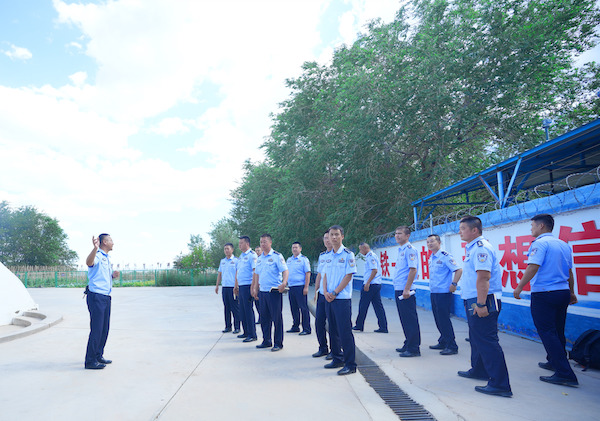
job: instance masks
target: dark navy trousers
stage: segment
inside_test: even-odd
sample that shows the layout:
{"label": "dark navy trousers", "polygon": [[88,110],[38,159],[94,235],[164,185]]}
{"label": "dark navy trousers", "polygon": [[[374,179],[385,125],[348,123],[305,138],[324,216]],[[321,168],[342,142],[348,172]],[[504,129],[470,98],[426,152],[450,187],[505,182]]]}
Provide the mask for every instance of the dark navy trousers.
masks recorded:
{"label": "dark navy trousers", "polygon": [[224,307],[224,311],[225,325],[226,329],[232,329],[232,322],[231,320],[233,315],[233,323],[235,330],[239,330],[240,326],[239,305],[238,299],[234,296],[233,291],[234,287],[222,287],[222,296]]}
{"label": "dark navy trousers", "polygon": [[249,337],[253,338],[257,338],[256,328],[255,323],[254,314],[252,306],[253,297],[251,296],[250,289],[250,285],[239,285],[239,296],[240,316],[243,329],[243,334]]}
{"label": "dark navy trousers", "polygon": [[364,291],[364,285],[361,291],[361,298],[360,296],[358,315],[356,321],[356,327],[362,330],[364,329],[364,325],[370,304],[372,304],[378,321],[379,329],[387,330],[387,320],[384,308],[381,299],[381,284],[369,284],[369,291]]}
{"label": "dark navy trousers", "polygon": [[111,297],[108,295],[99,294],[87,291],[87,304],[90,315],[90,331],[85,360],[85,364],[93,364],[103,357],[104,350],[109,331],[111,307]]}
{"label": "dark navy trousers", "polygon": [[356,368],[355,355],[355,343],[352,328],[351,311],[352,313],[351,299],[340,299],[336,298],[331,302],[326,302],[326,308],[327,318],[329,322],[329,331],[331,350],[334,362],[338,363],[343,362],[345,368]]}
{"label": "dark navy trousers", "polygon": [[[283,335],[284,330],[283,326],[282,307],[283,299],[281,293],[277,291],[267,292],[260,291],[259,294],[261,325],[263,337],[263,343],[266,343],[281,347],[283,346]],[[273,342],[271,339],[271,326],[274,326]]]}
{"label": "dark navy trousers", "polygon": [[[498,322],[499,311],[490,313],[489,316],[483,318],[473,314],[473,309],[466,306],[466,300],[464,300],[469,330],[469,334],[471,349],[471,361],[472,371],[474,375],[485,377],[489,377],[488,385],[497,388],[504,390],[511,390],[509,380],[508,372],[503,351],[499,343],[497,320]],[[498,305],[500,311],[501,303],[498,299]]]}
{"label": "dark navy trousers", "polygon": [[403,291],[399,290],[395,290],[395,300],[399,316],[402,326],[405,338],[404,345],[406,351],[416,353],[420,352],[420,342],[421,344],[420,330],[416,308],[416,295],[412,295],[407,299],[398,300],[398,296],[402,296]]}
{"label": "dark navy trousers", "polygon": [[292,329],[298,329],[302,322],[303,331],[311,333],[310,316],[307,301],[307,296],[303,294],[304,285],[300,286],[294,286],[290,287],[288,292],[293,323]]}
{"label": "dark navy trousers", "polygon": [[432,310],[437,328],[440,333],[438,343],[448,349],[455,350],[459,350],[455,340],[455,336],[450,316],[452,305],[453,295],[450,291],[446,293],[430,293]]}
{"label": "dark navy trousers", "polygon": [[315,315],[315,329],[317,338],[319,345],[319,350],[326,353],[329,352],[327,340],[326,325],[327,318],[326,311],[326,300],[323,294],[318,293]]}
{"label": "dark navy trousers", "polygon": [[531,293],[531,312],[533,320],[541,340],[547,353],[547,359],[555,369],[558,376],[569,379],[576,380],[576,376],[571,367],[568,361],[565,349],[566,341],[564,332],[566,320],[567,310],[570,300],[570,291],[568,290],[561,290],[542,292],[535,292]]}

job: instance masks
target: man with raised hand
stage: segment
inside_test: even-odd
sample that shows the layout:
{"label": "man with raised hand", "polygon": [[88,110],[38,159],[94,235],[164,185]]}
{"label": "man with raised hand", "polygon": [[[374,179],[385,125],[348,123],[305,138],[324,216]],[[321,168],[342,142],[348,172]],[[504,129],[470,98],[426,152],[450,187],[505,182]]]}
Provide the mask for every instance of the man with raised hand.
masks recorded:
{"label": "man with raised hand", "polygon": [[227,243],[224,247],[225,258],[221,259],[219,267],[215,290],[215,293],[218,294],[219,288],[219,284],[222,284],[222,298],[224,306],[225,329],[221,332],[226,333],[232,331],[232,316],[233,318],[233,334],[238,334],[240,330],[239,301],[234,293],[236,268],[238,259],[233,255],[234,247],[232,243]]}
{"label": "man with raised hand", "polygon": [[462,270],[458,265],[456,261],[451,254],[441,249],[441,241],[439,235],[432,234],[427,237],[426,243],[428,248],[432,253],[429,261],[430,291],[431,304],[435,322],[439,332],[440,336],[436,345],[429,346],[430,349],[441,350],[440,355],[453,355],[458,353],[458,349],[450,316],[452,307],[453,295],[462,274]]}
{"label": "man with raised hand", "polygon": [[109,234],[100,234],[98,238],[93,237],[93,249],[85,260],[88,267],[88,284],[86,288],[87,304],[90,315],[90,329],[84,365],[85,369],[102,369],[113,361],[104,358],[104,349],[106,344],[110,325],[112,280],[119,276],[119,271],[113,271],[108,253],[113,249],[114,243]]}
{"label": "man with raised hand", "polygon": [[236,270],[236,274],[234,290],[234,294],[238,295],[240,308],[240,316],[243,329],[243,333],[237,336],[240,338],[244,338],[244,342],[249,342],[256,341],[257,337],[255,324],[254,313],[252,307],[253,298],[251,292],[251,287],[253,280],[257,259],[257,255],[250,247],[250,238],[247,236],[241,236],[239,239],[239,247],[242,253],[238,259]]}
{"label": "man with raised hand", "polygon": [[373,330],[378,333],[388,333],[386,314],[381,299],[381,266],[378,258],[367,243],[363,242],[359,246],[360,253],[365,257],[365,268],[363,278],[363,287],[361,290],[358,315],[353,330],[363,331],[365,321],[370,304],[372,304],[378,321],[378,329]]}
{"label": "man with raised hand", "polygon": [[326,304],[327,319],[329,320],[329,328],[331,349],[333,358],[331,362],[323,366],[329,369],[342,367],[336,374],[345,375],[356,372],[355,351],[355,343],[352,328],[351,311],[352,279],[357,270],[354,253],[343,246],[344,230],[340,225],[333,225],[329,230],[329,238],[333,247],[327,258],[323,279],[323,287]]}
{"label": "man with raised hand", "polygon": [[501,307],[500,299],[502,292],[501,274],[502,270],[493,247],[482,235],[482,221],[477,217],[468,215],[460,219],[459,232],[461,240],[467,243],[465,249],[465,256],[461,281],[461,294],[464,301],[468,324],[471,349],[471,368],[467,371],[459,371],[458,376],[487,381],[487,386],[475,386],[475,390],[481,393],[511,398],[512,394],[505,358],[498,337],[498,318]]}
{"label": "man with raised hand", "polygon": [[315,281],[315,295],[314,300],[316,304],[315,319],[315,329],[319,347],[318,351],[311,356],[315,358],[326,356],[326,359],[331,359],[328,348],[326,325],[327,320],[326,311],[326,301],[324,296],[322,278],[328,256],[332,249],[331,243],[329,239],[329,233],[327,230],[323,235],[323,241],[326,251],[322,252],[319,257],[316,280]]}
{"label": "man with raised hand", "polygon": [[[282,310],[282,295],[287,285],[289,273],[284,257],[279,253],[272,249],[272,238],[270,234],[263,234],[260,239],[260,245],[263,252],[258,259],[256,266],[256,275],[252,285],[252,294],[254,298],[259,297],[261,320],[261,327],[263,335],[263,342],[255,347],[259,348],[268,348],[272,347],[271,352],[280,351],[283,347],[283,338],[284,334]],[[271,341],[271,328],[272,324],[274,328],[273,341]]]}
{"label": "man with raised hand", "polygon": [[396,272],[393,279],[395,294],[395,301],[405,338],[404,345],[396,350],[401,357],[416,357],[420,356],[420,345],[421,341],[420,330],[416,308],[416,296],[413,283],[417,276],[418,270],[418,254],[416,250],[409,242],[411,232],[407,226],[398,226],[395,231],[395,237],[396,241],[399,245],[396,263]]}
{"label": "man with raised hand", "polygon": [[[302,248],[299,242],[292,243],[292,256],[286,260],[289,271],[289,277],[288,281],[289,289],[289,299],[291,312],[293,321],[293,325],[291,329],[286,332],[290,333],[295,333],[300,332],[299,335],[308,335],[311,333],[310,316],[307,300],[308,289],[311,275],[310,263],[307,257],[301,254]],[[302,323],[302,331],[298,328]]]}

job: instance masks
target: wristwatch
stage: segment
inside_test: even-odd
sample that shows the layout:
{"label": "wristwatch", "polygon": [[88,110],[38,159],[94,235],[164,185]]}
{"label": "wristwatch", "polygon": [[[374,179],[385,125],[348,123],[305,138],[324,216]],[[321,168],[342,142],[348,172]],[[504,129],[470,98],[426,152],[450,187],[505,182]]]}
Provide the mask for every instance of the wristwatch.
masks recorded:
{"label": "wristwatch", "polygon": [[450,283],[454,286],[457,286],[457,283],[455,282]]}
{"label": "wristwatch", "polygon": [[475,305],[479,308],[485,308],[486,306],[486,304],[475,303],[477,304]]}
{"label": "wristwatch", "polygon": [[335,289],[332,293],[333,296],[337,297],[338,293],[336,291],[335,293]]}

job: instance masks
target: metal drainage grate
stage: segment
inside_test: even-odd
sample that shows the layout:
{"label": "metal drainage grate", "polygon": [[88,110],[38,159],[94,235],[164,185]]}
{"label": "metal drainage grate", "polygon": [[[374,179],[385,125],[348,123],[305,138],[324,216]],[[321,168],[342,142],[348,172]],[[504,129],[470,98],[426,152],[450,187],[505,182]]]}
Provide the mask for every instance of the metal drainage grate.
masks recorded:
{"label": "metal drainage grate", "polygon": [[368,383],[400,419],[406,421],[424,421],[426,420],[435,421],[435,417],[422,406],[413,400],[404,392],[381,370],[377,364],[356,347],[356,359],[359,371]]}

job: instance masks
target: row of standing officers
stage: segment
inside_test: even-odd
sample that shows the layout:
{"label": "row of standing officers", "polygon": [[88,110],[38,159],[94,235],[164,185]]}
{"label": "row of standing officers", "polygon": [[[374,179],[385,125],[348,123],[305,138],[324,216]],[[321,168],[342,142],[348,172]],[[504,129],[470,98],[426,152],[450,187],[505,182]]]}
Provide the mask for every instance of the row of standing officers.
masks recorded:
{"label": "row of standing officers", "polygon": [[[437,344],[429,347],[440,351],[440,355],[453,355],[459,352],[450,318],[454,293],[459,281],[468,324],[471,349],[471,369],[458,372],[458,376],[486,381],[487,385],[474,387],[476,391],[487,394],[508,397],[512,396],[505,359],[498,337],[498,316],[501,309],[501,268],[492,245],[483,237],[481,219],[467,215],[459,223],[460,239],[466,243],[465,256],[462,270],[452,255],[441,249],[440,236],[430,235],[427,239],[427,246],[431,253],[429,265],[431,302],[435,322],[440,334]],[[291,257],[286,261],[282,255],[271,248],[272,238],[266,233],[260,238],[260,256],[250,248],[250,239],[246,236],[239,238],[240,258],[234,257],[232,243],[225,246],[225,258],[221,260],[216,288],[222,283],[225,318],[225,332],[239,333],[241,324],[243,332],[237,336],[245,342],[257,341],[252,302],[258,302],[263,341],[256,348],[270,348],[275,353],[283,348],[282,294],[288,289],[294,326],[286,332],[297,332],[301,335],[311,335],[307,298],[310,276],[310,263],[302,254],[300,243],[293,243]],[[377,333],[388,333],[387,321],[381,300],[381,269],[379,259],[365,242],[359,246],[365,265],[358,316],[353,327],[351,316],[352,279],[357,270],[354,253],[343,245],[344,229],[335,224],[324,233],[323,242],[327,250],[320,255],[315,283],[315,329],[319,347],[313,358],[324,357],[330,361],[324,368],[339,368],[339,376],[356,372],[355,349],[353,331],[362,331],[369,306],[373,306],[378,322]],[[540,381],[577,387],[577,379],[566,358],[564,328],[568,305],[578,301],[573,291],[572,261],[569,246],[551,235],[554,223],[552,216],[545,214],[531,218],[532,234],[536,238],[530,246],[528,268],[514,294],[518,299],[525,285],[531,281],[531,310],[533,319],[547,354],[547,360],[538,366],[556,372],[551,376],[540,376]],[[401,358],[419,357],[421,341],[414,285],[419,265],[418,253],[410,243],[410,228],[400,225],[395,231],[395,238],[399,246],[393,280],[395,301],[405,338],[403,346],[396,349]],[[329,321],[329,344],[327,338],[326,321]]]}

